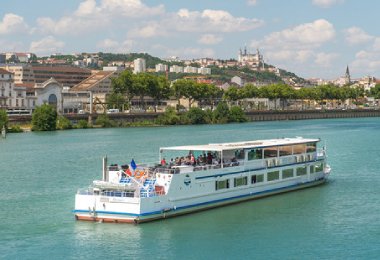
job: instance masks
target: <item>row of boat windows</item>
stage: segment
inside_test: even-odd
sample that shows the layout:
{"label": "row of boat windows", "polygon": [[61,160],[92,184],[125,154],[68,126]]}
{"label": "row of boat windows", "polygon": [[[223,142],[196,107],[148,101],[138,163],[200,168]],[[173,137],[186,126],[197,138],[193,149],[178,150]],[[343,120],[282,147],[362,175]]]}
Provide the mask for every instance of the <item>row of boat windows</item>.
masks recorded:
{"label": "row of boat windows", "polygon": [[[282,175],[282,179],[292,178],[296,176],[300,176],[307,175],[307,166],[303,166],[301,167],[285,169],[281,171]],[[248,176],[243,176],[245,177],[240,177],[234,178],[233,183],[233,187],[236,187],[248,185]],[[280,179],[280,171],[278,170],[276,171],[272,171],[267,173],[267,182],[275,181]],[[216,181],[216,190],[226,189],[230,188],[230,179],[220,181]],[[250,176],[250,183],[253,184],[260,183],[264,182],[264,174],[256,174]],[[324,163],[309,166],[309,170],[310,174],[323,171]]]}
{"label": "row of boat windows", "polygon": [[[262,148],[253,149],[249,151],[248,152],[248,160],[253,160],[266,158],[270,158],[282,156],[286,156],[296,154],[311,153],[316,151],[317,145],[316,143],[304,143],[306,144],[289,145],[281,146],[277,146]],[[245,158],[240,158],[243,159]]]}

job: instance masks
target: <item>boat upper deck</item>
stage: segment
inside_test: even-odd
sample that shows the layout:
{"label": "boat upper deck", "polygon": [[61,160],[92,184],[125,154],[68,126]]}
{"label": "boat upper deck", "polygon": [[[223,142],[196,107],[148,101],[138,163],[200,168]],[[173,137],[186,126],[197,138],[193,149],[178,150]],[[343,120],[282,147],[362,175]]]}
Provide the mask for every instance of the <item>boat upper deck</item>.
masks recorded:
{"label": "boat upper deck", "polygon": [[216,151],[220,152],[226,150],[244,149],[261,148],[277,146],[293,145],[300,144],[320,142],[320,139],[308,139],[300,137],[296,138],[284,138],[278,139],[260,140],[239,142],[227,143],[218,143],[202,145],[190,145],[182,146],[164,147],[160,148],[160,151],[166,151],[170,150],[175,151]]}

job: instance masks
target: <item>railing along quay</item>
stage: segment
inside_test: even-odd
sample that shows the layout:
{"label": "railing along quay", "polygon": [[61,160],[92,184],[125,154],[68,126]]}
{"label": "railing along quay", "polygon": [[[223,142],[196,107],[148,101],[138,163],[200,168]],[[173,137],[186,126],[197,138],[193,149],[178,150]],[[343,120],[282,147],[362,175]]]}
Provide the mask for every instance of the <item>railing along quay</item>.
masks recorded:
{"label": "railing along quay", "polygon": [[[291,120],[321,119],[342,118],[376,117],[380,117],[380,110],[376,109],[351,109],[347,110],[264,110],[250,111],[245,113],[249,120],[250,121],[268,121]],[[108,114],[109,118],[116,121],[133,122],[147,120],[155,120],[161,113],[146,112],[148,113],[118,113]],[[13,115],[8,117],[11,123],[31,123],[32,115]],[[76,122],[80,120],[88,120],[90,114],[65,114],[63,115],[73,122]],[[99,114],[92,114],[91,117],[94,122]]]}

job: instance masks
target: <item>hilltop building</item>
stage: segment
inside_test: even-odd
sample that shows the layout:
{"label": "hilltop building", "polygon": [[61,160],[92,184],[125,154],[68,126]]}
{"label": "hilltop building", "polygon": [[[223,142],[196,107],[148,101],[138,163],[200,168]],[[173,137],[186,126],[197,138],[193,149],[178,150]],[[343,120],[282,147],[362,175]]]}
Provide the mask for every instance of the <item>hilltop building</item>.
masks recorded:
{"label": "hilltop building", "polygon": [[164,72],[168,71],[168,65],[160,63],[158,64],[156,64],[155,67],[155,72]]}
{"label": "hilltop building", "polygon": [[248,66],[252,68],[253,69],[258,70],[262,67],[264,66],[263,56],[261,54],[258,49],[257,49],[256,53],[250,53],[248,52],[246,46],[243,51],[240,49],[238,57],[238,62],[240,66]]}
{"label": "hilltop building", "polygon": [[145,59],[141,58],[138,58],[134,60],[134,69],[133,73],[135,74],[139,73],[147,71],[146,70],[146,63]]}

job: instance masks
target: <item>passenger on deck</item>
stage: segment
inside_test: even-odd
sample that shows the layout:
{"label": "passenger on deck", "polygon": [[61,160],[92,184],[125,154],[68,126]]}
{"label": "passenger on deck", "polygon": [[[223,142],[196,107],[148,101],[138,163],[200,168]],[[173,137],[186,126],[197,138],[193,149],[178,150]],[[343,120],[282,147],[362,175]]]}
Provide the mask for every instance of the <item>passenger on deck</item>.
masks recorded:
{"label": "passenger on deck", "polygon": [[195,158],[193,154],[191,154],[190,157],[190,161],[191,165],[195,166],[196,163]]}
{"label": "passenger on deck", "polygon": [[213,158],[211,152],[208,152],[207,155],[207,164],[212,164],[212,160]]}
{"label": "passenger on deck", "polygon": [[166,161],[164,157],[161,161],[161,165],[164,166],[166,165]]}

